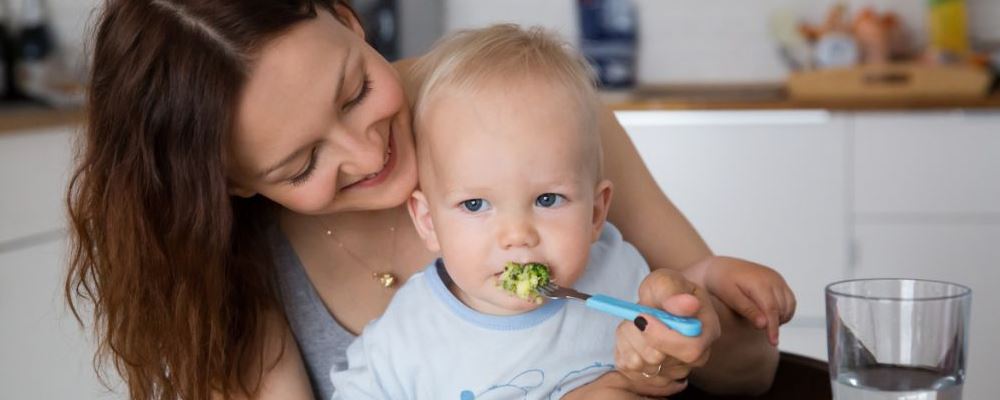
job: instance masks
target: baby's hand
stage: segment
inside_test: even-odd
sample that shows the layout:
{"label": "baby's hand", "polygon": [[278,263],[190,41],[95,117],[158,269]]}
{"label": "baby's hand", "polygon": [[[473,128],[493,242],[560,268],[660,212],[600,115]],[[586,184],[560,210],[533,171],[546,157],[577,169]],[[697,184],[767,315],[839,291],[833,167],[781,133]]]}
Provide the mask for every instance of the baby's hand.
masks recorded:
{"label": "baby's hand", "polygon": [[704,261],[704,283],[709,292],[715,295],[738,313],[749,320],[759,329],[766,329],[772,345],[777,346],[779,326],[789,321],[793,317],[796,307],[795,295],[780,274],[768,267],[744,260],[728,257],[713,257]]}

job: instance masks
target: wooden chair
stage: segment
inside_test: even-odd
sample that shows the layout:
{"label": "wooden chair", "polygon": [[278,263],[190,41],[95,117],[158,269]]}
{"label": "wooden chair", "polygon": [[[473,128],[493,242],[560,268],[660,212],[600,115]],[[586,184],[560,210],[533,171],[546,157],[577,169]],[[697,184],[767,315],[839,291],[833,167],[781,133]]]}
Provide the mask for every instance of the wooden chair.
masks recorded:
{"label": "wooden chair", "polygon": [[798,355],[782,352],[780,356],[780,360],[772,387],[767,393],[759,396],[713,396],[692,387],[677,395],[669,398],[673,400],[814,400],[832,400],[832,396],[827,363],[822,361]]}

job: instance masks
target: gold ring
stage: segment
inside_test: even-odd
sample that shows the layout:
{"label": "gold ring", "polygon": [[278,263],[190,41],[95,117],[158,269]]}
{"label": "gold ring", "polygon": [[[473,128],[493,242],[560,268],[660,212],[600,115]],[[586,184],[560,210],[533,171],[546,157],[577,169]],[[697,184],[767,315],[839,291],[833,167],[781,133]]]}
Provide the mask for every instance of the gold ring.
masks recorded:
{"label": "gold ring", "polygon": [[662,369],[662,363],[657,365],[657,369],[654,373],[650,374],[646,373],[645,371],[641,371],[641,375],[646,378],[652,378],[656,376],[658,376]]}

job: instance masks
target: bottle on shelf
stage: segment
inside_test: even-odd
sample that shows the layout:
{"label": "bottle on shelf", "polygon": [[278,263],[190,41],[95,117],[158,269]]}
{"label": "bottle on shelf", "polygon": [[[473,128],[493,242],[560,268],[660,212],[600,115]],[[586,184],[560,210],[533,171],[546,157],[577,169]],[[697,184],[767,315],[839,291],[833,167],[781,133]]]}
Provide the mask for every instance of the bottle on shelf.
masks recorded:
{"label": "bottle on shelf", "polygon": [[627,88],[635,85],[637,70],[636,63],[638,22],[634,3],[630,0],[578,0],[578,7],[581,32],[580,49],[595,70],[598,80],[603,88]]}
{"label": "bottle on shelf", "polygon": [[23,0],[18,18],[14,46],[16,58],[15,67],[15,89],[22,95],[29,97],[35,97],[46,88],[48,69],[46,63],[53,54],[54,47],[52,37],[48,23],[46,5],[43,0]]}
{"label": "bottle on shelf", "polygon": [[13,54],[11,46],[12,41],[10,36],[12,31],[9,4],[8,0],[0,0],[0,100],[8,100],[12,92],[13,68]]}

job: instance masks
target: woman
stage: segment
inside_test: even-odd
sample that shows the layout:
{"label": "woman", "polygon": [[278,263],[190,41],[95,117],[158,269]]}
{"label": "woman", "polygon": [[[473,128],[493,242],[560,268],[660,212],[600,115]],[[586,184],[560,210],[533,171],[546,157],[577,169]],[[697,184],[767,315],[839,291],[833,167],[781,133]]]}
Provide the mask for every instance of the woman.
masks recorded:
{"label": "woman", "polygon": [[[132,399],[242,397],[287,399],[329,397],[326,375],[355,333],[383,312],[396,286],[430,260],[401,206],[417,183],[409,109],[402,88],[417,83],[403,65],[392,66],[364,43],[362,29],[350,8],[335,1],[303,0],[110,0],[97,25],[87,127],[80,162],[70,186],[69,205],[74,243],[66,292],[72,306],[78,294],[92,301],[100,346],[98,356],[112,361],[126,382]],[[657,269],[642,285],[641,301],[706,320],[705,335],[684,341],[654,322],[640,329],[628,322],[619,327],[618,366],[638,381],[639,392],[662,395],[682,390],[693,367],[692,381],[714,391],[756,391],[769,386],[778,354],[764,336],[669,269],[679,270],[711,255],[698,235],[658,189],[618,122],[606,111],[601,126],[608,175],[620,190],[609,218]],[[714,357],[705,365],[710,346]]]}

